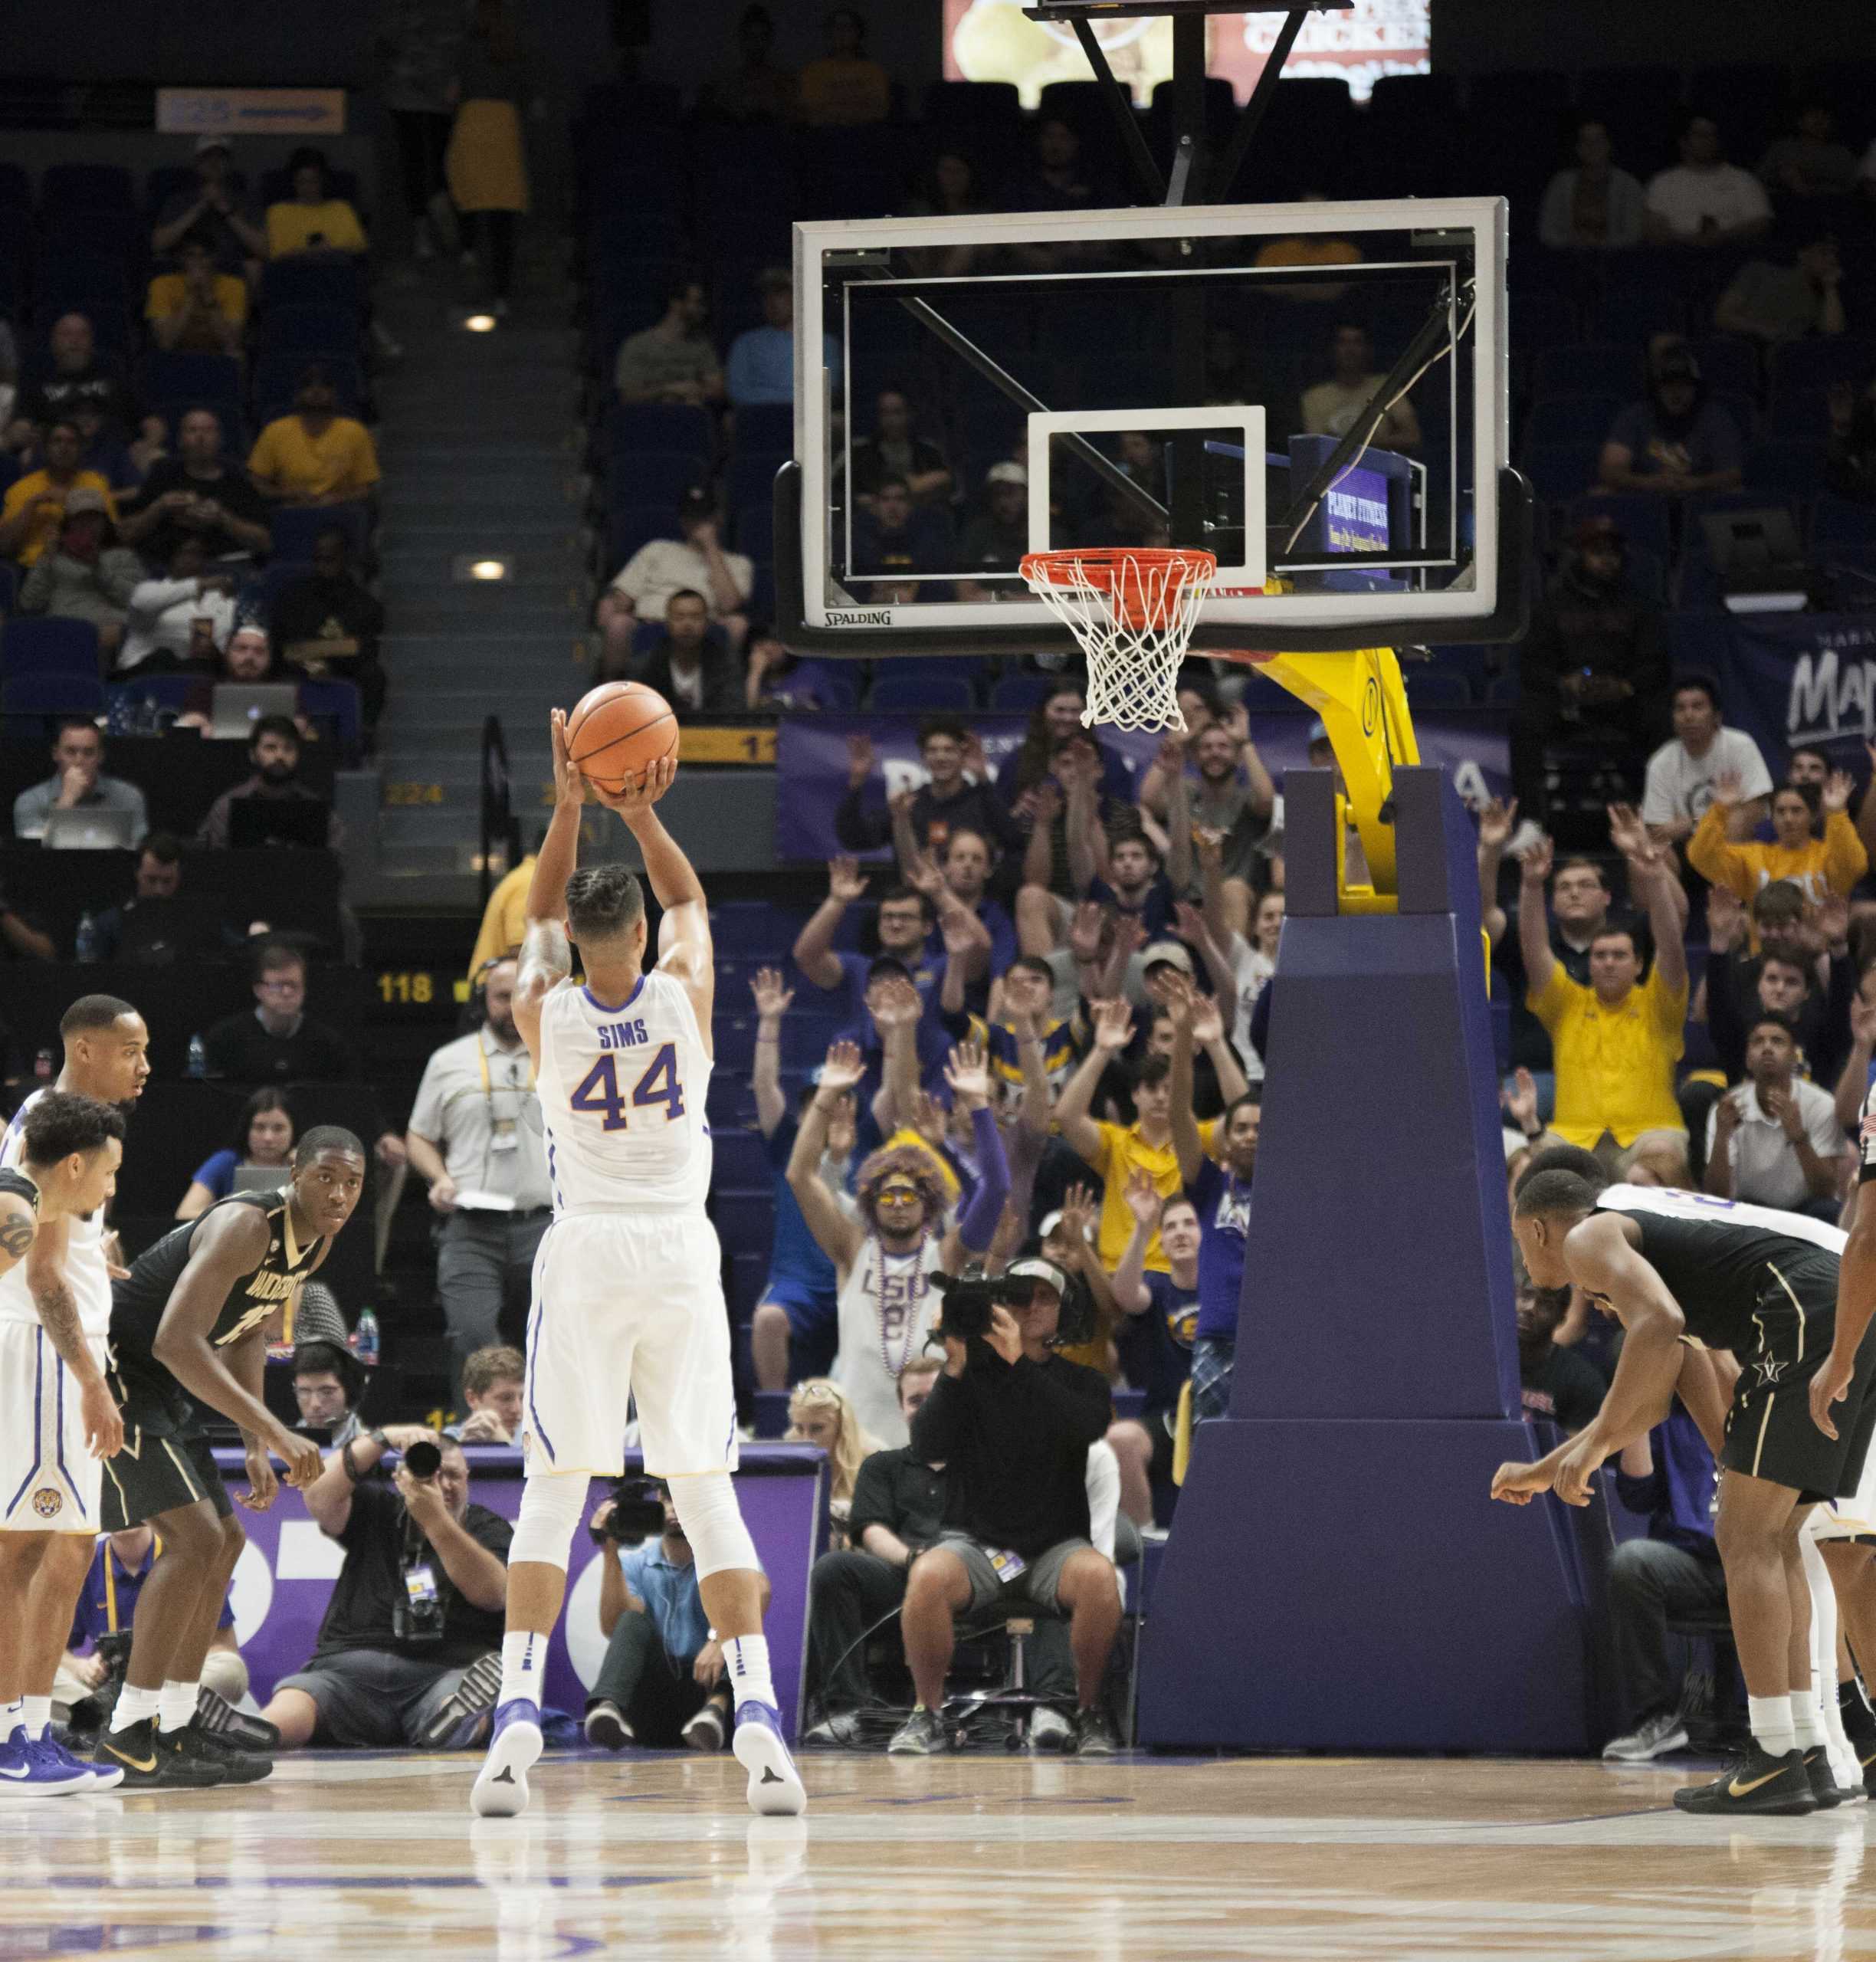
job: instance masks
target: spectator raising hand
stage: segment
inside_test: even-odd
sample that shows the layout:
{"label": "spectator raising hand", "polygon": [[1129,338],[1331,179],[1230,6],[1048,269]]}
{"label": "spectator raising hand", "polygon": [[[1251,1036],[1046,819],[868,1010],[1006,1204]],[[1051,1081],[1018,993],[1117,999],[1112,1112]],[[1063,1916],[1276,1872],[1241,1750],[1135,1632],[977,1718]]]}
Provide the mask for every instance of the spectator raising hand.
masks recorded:
{"label": "spectator raising hand", "polygon": [[[835,1097],[853,1091],[864,1075],[864,1063],[858,1044],[843,1038],[829,1046],[822,1065],[817,1090],[831,1102]],[[913,996],[913,1014],[917,1012],[916,994]]]}
{"label": "spectator raising hand", "polygon": [[945,1078],[955,1102],[969,1111],[979,1110],[989,1105],[992,1088],[987,1052],[983,1045],[972,1040],[954,1045],[945,1066]]}
{"label": "spectator raising hand", "polygon": [[753,976],[749,984],[759,1022],[778,1025],[791,1006],[794,998],[793,991],[787,988],[779,972],[773,968],[763,968]]}

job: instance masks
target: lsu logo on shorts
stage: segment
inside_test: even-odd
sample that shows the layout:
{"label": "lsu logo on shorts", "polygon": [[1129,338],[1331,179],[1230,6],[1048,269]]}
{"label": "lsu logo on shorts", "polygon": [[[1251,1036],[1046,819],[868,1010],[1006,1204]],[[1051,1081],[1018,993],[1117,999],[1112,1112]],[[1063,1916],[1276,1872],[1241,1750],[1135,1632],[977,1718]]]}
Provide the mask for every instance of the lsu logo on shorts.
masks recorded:
{"label": "lsu logo on shorts", "polygon": [[54,1517],[62,1511],[64,1502],[62,1494],[54,1488],[48,1486],[38,1489],[33,1493],[31,1502],[35,1514],[41,1517],[48,1519]]}

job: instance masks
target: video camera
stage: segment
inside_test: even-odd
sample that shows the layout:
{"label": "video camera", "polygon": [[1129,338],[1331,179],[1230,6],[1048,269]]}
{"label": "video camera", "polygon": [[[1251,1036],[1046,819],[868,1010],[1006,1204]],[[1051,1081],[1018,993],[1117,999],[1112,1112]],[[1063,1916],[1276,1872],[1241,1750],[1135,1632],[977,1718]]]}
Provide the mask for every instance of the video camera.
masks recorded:
{"label": "video camera", "polygon": [[1091,1339],[1095,1321],[1092,1299],[1084,1283],[1046,1258],[1032,1255],[1016,1261],[1002,1275],[993,1278],[971,1275],[956,1278],[935,1273],[930,1278],[943,1302],[940,1317],[927,1338],[927,1346],[937,1346],[946,1337],[967,1341],[987,1337],[992,1323],[992,1310],[998,1305],[1014,1311],[1029,1306],[1038,1280],[1054,1290],[1062,1305],[1051,1347],[1070,1346]]}
{"label": "video camera", "polygon": [[589,1534],[595,1544],[602,1547],[608,1544],[635,1544],[664,1533],[665,1517],[659,1482],[651,1478],[626,1477],[615,1482],[612,1494],[612,1509],[602,1525],[589,1525]]}

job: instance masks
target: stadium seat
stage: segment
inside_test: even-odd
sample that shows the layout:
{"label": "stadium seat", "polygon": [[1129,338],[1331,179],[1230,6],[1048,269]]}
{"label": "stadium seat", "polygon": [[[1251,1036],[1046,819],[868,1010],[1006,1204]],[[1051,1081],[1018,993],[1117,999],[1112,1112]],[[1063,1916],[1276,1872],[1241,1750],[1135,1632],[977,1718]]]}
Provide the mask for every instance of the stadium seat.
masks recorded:
{"label": "stadium seat", "polygon": [[731,1130],[713,1134],[713,1155],[712,1190],[726,1192],[769,1192],[772,1189],[772,1176],[767,1154],[766,1142],[758,1132]]}
{"label": "stadium seat", "polygon": [[687,454],[707,464],[713,449],[715,431],[710,411],[701,406],[683,404],[644,404],[628,405],[615,402],[608,408],[605,422],[607,451],[613,455],[650,451]]}
{"label": "stadium seat", "polygon": [[368,399],[362,364],[336,350],[286,349],[264,352],[255,363],[254,398],[256,419],[262,425],[290,410],[300,377],[308,366],[316,363],[326,369],[343,413],[357,416],[363,412]]}
{"label": "stadium seat", "polygon": [[276,563],[303,566],[310,563],[313,543],[320,533],[336,525],[346,530],[355,559],[363,556],[369,536],[369,513],[367,506],[359,502],[310,507],[280,507],[272,512],[269,523]]}
{"label": "stadium seat", "polygon": [[348,680],[307,680],[299,683],[300,711],[315,720],[330,724],[333,744],[343,759],[349,761],[358,755],[362,730],[362,713],[359,692],[356,684]]}
{"label": "stadium seat", "polygon": [[1754,343],[1734,335],[1716,335],[1697,340],[1691,346],[1709,389],[1724,395],[1756,399],[1761,389],[1760,352]]}
{"label": "stadium seat", "polygon": [[1664,562],[1673,551],[1672,513],[1668,500],[1638,493],[1587,497],[1573,502],[1565,516],[1565,530],[1585,517],[1606,516],[1612,519],[1629,543],[1645,546]]}
{"label": "stadium seat", "polygon": [[100,660],[97,628],[91,622],[66,618],[30,615],[9,618],[0,638],[0,672],[10,678],[31,674],[99,677]]}
{"label": "stadium seat", "polygon": [[297,304],[344,306],[356,311],[363,301],[363,271],[348,255],[303,253],[268,262],[263,273],[260,294],[261,309]]}
{"label": "stadium seat", "polygon": [[1768,491],[1796,500],[1808,500],[1822,489],[1824,481],[1824,448],[1820,443],[1789,441],[1760,443],[1748,453],[1744,468],[1744,482],[1750,492]]}
{"label": "stadium seat", "polygon": [[0,563],[0,618],[3,618],[14,611],[17,602],[18,577],[16,568],[9,563]]}
{"label": "stadium seat", "polygon": [[23,166],[10,162],[0,164],[0,208],[29,209],[33,202],[33,186],[31,176]]}
{"label": "stadium seat", "polygon": [[1605,392],[1542,395],[1533,402],[1524,430],[1524,441],[1534,445],[1592,441],[1600,443],[1625,402],[1624,398]]}
{"label": "stadium seat", "polygon": [[285,303],[269,308],[261,318],[260,345],[267,353],[303,352],[307,356],[329,351],[349,356],[355,354],[362,324],[356,310],[344,303],[330,302]]}
{"label": "stadium seat", "polygon": [[990,691],[989,707],[996,712],[1028,714],[1044,700],[1060,678],[1040,674],[1014,673],[999,678]]}
{"label": "stadium seat", "polygon": [[1470,707],[1473,694],[1468,678],[1463,674],[1438,668],[1417,665],[1408,670],[1404,678],[1410,707]]}
{"label": "stadium seat", "polygon": [[96,716],[105,709],[103,683],[96,677],[56,671],[6,674],[0,681],[0,717],[5,719],[5,735],[11,740],[38,740],[39,732],[19,719],[64,714]]}
{"label": "stadium seat", "polygon": [[1600,343],[1549,346],[1540,351],[1533,368],[1531,383],[1535,399],[1581,395],[1593,391],[1619,398],[1625,403],[1639,399],[1644,384],[1642,354],[1639,347]]}
{"label": "stadium seat", "polygon": [[1570,502],[1584,494],[1595,482],[1601,446],[1600,441],[1574,441],[1527,447],[1523,453],[1522,468],[1538,497],[1555,503]]}
{"label": "stadium seat", "polygon": [[1812,540],[1817,547],[1876,544],[1876,507],[1853,503],[1827,494],[1817,498],[1812,517]]}
{"label": "stadium seat", "polygon": [[40,186],[41,208],[48,213],[77,208],[135,211],[132,175],[125,166],[100,163],[67,162],[49,165],[43,173]]}
{"label": "stadium seat", "polygon": [[1771,361],[1772,393],[1775,399],[1793,391],[1827,389],[1838,382],[1862,386],[1876,370],[1876,340],[1867,336],[1845,335],[1834,336],[1812,336],[1791,342],[1775,351]]}
{"label": "stadium seat", "polygon": [[243,399],[242,366],[237,357],[213,353],[175,352],[152,349],[144,359],[142,372],[143,393],[149,401],[194,401],[218,406],[225,404],[239,407]]}
{"label": "stadium seat", "polygon": [[605,461],[605,481],[607,503],[614,507],[661,498],[675,510],[684,493],[707,477],[707,465],[690,451],[645,450],[614,452]]}
{"label": "stadium seat", "polygon": [[612,507],[607,517],[606,576],[615,573],[643,545],[654,540],[679,538],[680,528],[674,504],[668,500]]}
{"label": "stadium seat", "polygon": [[975,705],[971,681],[963,674],[937,673],[904,674],[897,671],[897,663],[893,670],[875,678],[866,704],[870,712],[880,714],[930,711],[969,712]]}

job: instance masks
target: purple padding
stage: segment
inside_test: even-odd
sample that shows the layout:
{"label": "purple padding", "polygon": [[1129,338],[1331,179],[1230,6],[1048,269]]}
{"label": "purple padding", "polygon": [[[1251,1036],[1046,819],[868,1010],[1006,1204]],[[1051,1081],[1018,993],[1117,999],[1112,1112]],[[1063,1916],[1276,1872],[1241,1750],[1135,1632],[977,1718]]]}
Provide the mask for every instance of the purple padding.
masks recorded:
{"label": "purple padding", "polygon": [[[783,1726],[792,1739],[797,1728],[805,1667],[808,1575],[826,1534],[825,1456],[815,1446],[743,1445],[734,1481],[740,1504],[772,1591],[765,1623]],[[235,1586],[238,1633],[256,1698],[264,1703],[278,1680],[303,1668],[312,1652],[333,1583],[320,1565],[337,1553],[309,1519],[299,1494],[284,1488],[267,1514],[238,1513],[250,1543]],[[520,1454],[508,1447],[468,1447],[471,1499],[512,1521],[518,1513],[523,1488]],[[589,1665],[603,1649],[595,1619],[598,1573],[587,1576],[599,1550],[583,1530],[572,1549],[569,1593]],[[546,1679],[549,1702],[576,1715],[583,1709],[586,1687],[567,1643],[568,1617],[564,1615],[553,1635]],[[231,1491],[246,1489],[241,1452],[218,1449],[215,1455]],[[589,1494],[587,1517],[608,1493],[608,1482],[595,1480]],[[627,1471],[637,1473],[642,1461],[631,1453]]]}
{"label": "purple padding", "polygon": [[1488,1502],[1490,1479],[1500,1462],[1537,1457],[1544,1447],[1523,1422],[1261,1421],[1225,1419],[1198,1427],[1189,1475],[1157,1576],[1142,1640],[1139,1718],[1141,1742],[1159,1746],[1383,1751],[1442,1750],[1582,1754],[1591,1744],[1583,1588],[1570,1519],[1548,1498],[1521,1509]]}

